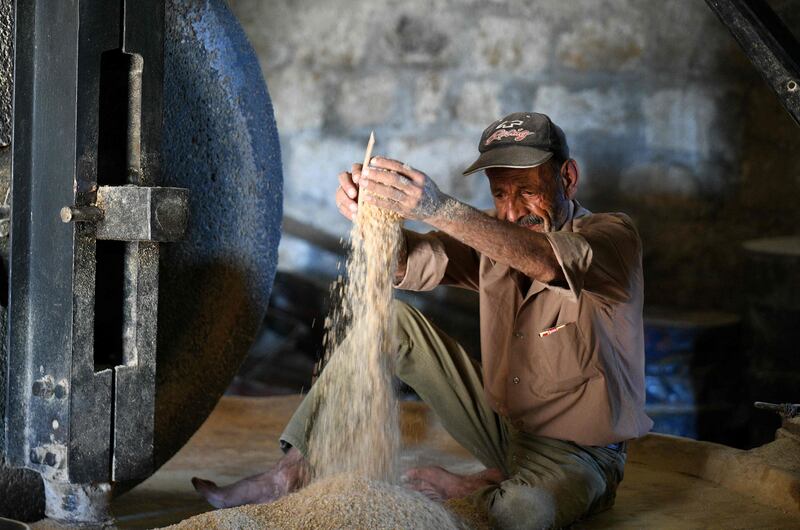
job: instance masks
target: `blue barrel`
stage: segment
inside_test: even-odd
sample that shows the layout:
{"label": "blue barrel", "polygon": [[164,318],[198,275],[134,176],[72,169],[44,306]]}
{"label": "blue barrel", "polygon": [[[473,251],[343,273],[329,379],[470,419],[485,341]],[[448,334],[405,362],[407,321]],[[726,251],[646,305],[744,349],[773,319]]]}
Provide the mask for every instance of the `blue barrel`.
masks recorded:
{"label": "blue barrel", "polygon": [[745,411],[739,395],[743,378],[740,361],[742,357],[740,316],[726,313],[690,311],[661,308],[650,308],[645,311],[644,326],[646,363],[645,368],[646,390],[646,411],[655,423],[652,431],[735,445],[742,444]]}

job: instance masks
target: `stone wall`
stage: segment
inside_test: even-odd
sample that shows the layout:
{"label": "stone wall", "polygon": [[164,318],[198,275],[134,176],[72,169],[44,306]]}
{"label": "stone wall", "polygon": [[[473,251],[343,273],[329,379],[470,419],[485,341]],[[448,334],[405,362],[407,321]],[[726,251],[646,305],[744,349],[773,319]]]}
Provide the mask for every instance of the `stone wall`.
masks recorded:
{"label": "stone wall", "polygon": [[[492,120],[511,111],[532,110],[547,113],[564,128],[583,175],[578,198],[591,210],[625,210],[637,220],[645,245],[647,303],[700,308],[738,308],[743,300],[738,284],[746,280],[739,243],[748,238],[793,233],[800,217],[796,204],[800,189],[800,136],[796,127],[714,14],[700,0],[509,0],[371,0],[229,0],[258,53],[273,100],[281,136],[285,174],[285,213],[335,237],[345,236],[349,226],[332,203],[337,174],[361,158],[369,131],[376,130],[378,153],[400,159],[429,173],[446,192],[482,208],[491,204],[484,176],[461,177],[460,172],[475,156],[480,131]],[[286,235],[280,249],[282,268],[335,274],[335,258]],[[786,12],[788,2],[772,2]]]}

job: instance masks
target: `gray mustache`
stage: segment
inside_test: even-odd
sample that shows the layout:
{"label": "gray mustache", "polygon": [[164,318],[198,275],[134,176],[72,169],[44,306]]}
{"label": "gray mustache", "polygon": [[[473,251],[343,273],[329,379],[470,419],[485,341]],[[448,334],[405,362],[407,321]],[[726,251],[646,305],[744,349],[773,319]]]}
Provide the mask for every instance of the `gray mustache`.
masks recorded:
{"label": "gray mustache", "polygon": [[518,220],[516,224],[523,227],[541,224],[545,221],[540,217],[533,214],[530,214]]}

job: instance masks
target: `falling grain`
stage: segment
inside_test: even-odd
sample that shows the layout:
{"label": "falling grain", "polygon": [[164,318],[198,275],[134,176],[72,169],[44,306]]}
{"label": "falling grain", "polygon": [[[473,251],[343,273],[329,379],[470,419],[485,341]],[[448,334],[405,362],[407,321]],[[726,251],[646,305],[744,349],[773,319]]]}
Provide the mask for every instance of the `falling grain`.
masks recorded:
{"label": "falling grain", "polygon": [[309,434],[309,460],[314,478],[322,478],[347,471],[364,478],[396,482],[400,435],[396,397],[392,384],[392,362],[395,351],[392,281],[401,237],[401,218],[396,214],[362,202],[350,235],[351,250],[346,265],[346,276],[332,289],[339,299],[326,323],[326,365],[323,373],[316,383],[314,412]]}
{"label": "falling grain", "polygon": [[312,483],[303,489],[269,504],[244,506],[199,515],[169,528],[177,530],[212,529],[428,529],[447,530],[461,528],[443,506],[398,485],[398,460],[400,436],[397,402],[393,386],[394,325],[392,284],[401,235],[401,218],[396,214],[362,202],[351,233],[351,248],[346,267],[346,275],[335,282],[331,290],[338,302],[325,321],[325,366],[315,384],[313,411],[308,427],[309,451],[308,458],[313,477]]}

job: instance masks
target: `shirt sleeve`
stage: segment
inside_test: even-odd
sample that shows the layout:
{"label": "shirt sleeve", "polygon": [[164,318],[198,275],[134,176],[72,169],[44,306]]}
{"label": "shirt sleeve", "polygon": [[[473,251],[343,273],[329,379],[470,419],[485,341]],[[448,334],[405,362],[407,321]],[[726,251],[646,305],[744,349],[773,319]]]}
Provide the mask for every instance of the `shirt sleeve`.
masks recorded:
{"label": "shirt sleeve", "polygon": [[404,231],[407,247],[407,260],[405,276],[395,287],[406,290],[421,291],[431,290],[440,285],[449,285],[478,291],[480,256],[475,250],[442,232],[431,232],[423,234],[407,230]]}
{"label": "shirt sleeve", "polygon": [[624,302],[630,299],[632,293],[634,276],[641,273],[641,242],[631,219],[623,214],[595,214],[576,231],[555,232],[546,234],[567,282],[567,288],[552,285],[548,287],[576,300],[583,291],[614,301]]}

